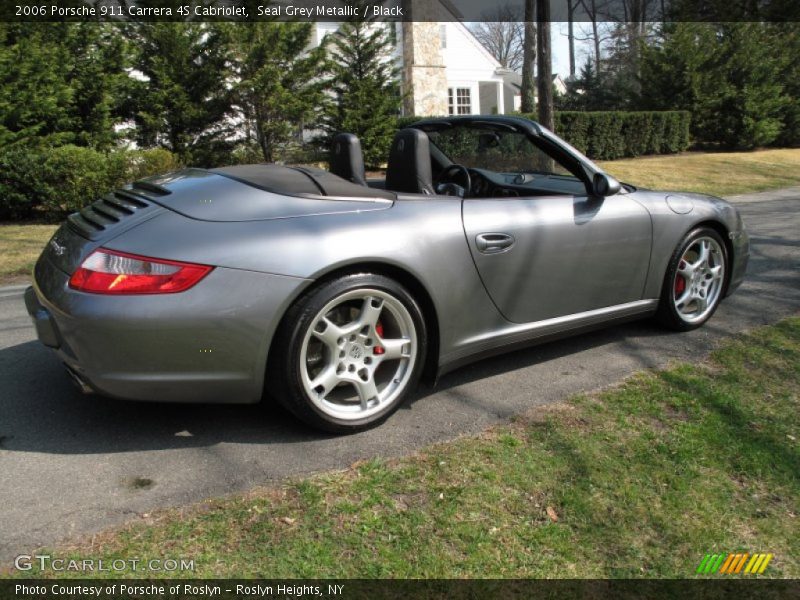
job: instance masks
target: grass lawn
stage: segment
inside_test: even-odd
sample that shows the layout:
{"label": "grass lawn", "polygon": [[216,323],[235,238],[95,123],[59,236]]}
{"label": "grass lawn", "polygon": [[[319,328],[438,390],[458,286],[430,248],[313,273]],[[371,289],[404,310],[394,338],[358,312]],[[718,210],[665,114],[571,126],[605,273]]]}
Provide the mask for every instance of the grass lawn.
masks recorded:
{"label": "grass lawn", "polygon": [[57,227],[56,225],[22,224],[0,224],[0,285],[27,281],[35,263],[44,246],[52,235]]}
{"label": "grass lawn", "polygon": [[791,186],[800,185],[800,149],[771,149],[750,152],[712,153],[692,152],[679,155],[650,157],[600,162],[600,166],[619,179],[637,186],[654,189],[689,191],[724,196]]}
{"label": "grass lawn", "polygon": [[726,341],[707,361],[637,375],[619,387],[537,411],[479,435],[433,446],[403,459],[366,461],[342,472],[324,474],[183,509],[168,510],[77,547],[54,553],[62,557],[194,557],[198,576],[422,578],[603,577],[693,577],[704,553],[769,552],[775,555],[764,576],[800,578],[800,538],[797,534],[800,505],[800,317]]}

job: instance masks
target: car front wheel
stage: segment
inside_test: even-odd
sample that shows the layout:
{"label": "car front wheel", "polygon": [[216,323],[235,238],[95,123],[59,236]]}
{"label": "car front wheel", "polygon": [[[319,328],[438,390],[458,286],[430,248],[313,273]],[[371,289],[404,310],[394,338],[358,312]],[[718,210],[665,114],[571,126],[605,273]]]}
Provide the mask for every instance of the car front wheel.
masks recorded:
{"label": "car front wheel", "polygon": [[719,234],[713,229],[704,227],[693,230],[688,234],[677,248],[670,261],[665,278],[657,316],[661,323],[673,329],[685,331],[699,327],[712,316],[722,299],[726,280],[728,258],[725,245]]}
{"label": "car front wheel", "polygon": [[357,274],[343,277],[323,284],[304,297],[286,315],[284,331],[277,342],[286,344],[287,350],[280,360],[278,377],[281,381],[280,401],[294,415],[316,428],[338,433],[357,431],[380,423],[396,410],[419,379],[427,348],[425,324],[418,304],[407,290],[394,280],[376,274]]}

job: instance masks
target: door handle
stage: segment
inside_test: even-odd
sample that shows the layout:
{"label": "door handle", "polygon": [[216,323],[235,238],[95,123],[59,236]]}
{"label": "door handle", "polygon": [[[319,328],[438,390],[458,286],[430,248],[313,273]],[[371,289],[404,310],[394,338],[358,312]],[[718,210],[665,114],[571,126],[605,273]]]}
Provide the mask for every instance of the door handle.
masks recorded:
{"label": "door handle", "polygon": [[475,239],[477,248],[482,253],[487,254],[491,254],[503,252],[509,249],[515,242],[515,238],[509,234],[501,233],[483,233],[477,235]]}

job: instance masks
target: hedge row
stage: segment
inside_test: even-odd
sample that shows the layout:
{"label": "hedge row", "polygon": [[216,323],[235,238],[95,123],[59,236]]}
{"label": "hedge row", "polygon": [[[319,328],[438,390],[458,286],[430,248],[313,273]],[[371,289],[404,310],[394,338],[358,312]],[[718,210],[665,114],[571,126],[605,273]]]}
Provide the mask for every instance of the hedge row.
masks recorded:
{"label": "hedge row", "polygon": [[[561,137],[592,159],[605,160],[656,154],[669,154],[685,151],[690,146],[690,114],[686,111],[617,111],[595,112],[563,111],[555,113],[555,132]],[[421,117],[399,117],[398,128],[407,126],[421,119]],[[536,115],[523,114],[517,115],[534,120],[538,119]]]}
{"label": "hedge row", "polygon": [[127,150],[103,153],[88,148],[67,145],[53,148],[10,147],[0,150],[0,220],[42,219],[56,221],[92,202],[100,196],[125,183],[151,175],[168,172],[180,168],[180,163],[174,154],[162,149],[138,150]]}
{"label": "hedge row", "polygon": [[608,160],[645,155],[678,153],[687,150],[690,144],[690,114],[686,111],[624,111],[590,112],[564,111],[555,114],[555,129],[557,133],[582,152],[593,159]]}

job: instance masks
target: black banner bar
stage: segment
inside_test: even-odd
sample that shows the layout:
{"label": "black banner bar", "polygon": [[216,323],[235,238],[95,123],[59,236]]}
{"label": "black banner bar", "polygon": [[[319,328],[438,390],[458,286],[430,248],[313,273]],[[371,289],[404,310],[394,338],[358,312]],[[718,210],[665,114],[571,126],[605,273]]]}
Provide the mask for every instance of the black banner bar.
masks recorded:
{"label": "black banner bar", "polygon": [[429,599],[433,600],[540,599],[583,599],[592,600],[677,599],[681,600],[755,598],[762,600],[796,598],[800,595],[800,580],[721,578],[717,579],[653,580],[292,580],[68,580],[0,580],[0,598],[7,600],[80,600],[99,599],[176,600],[205,598],[219,600],[292,600],[305,599],[336,600]]}
{"label": "black banner bar", "polygon": [[[484,0],[367,0],[359,2],[343,0],[5,0],[0,5],[0,21],[11,22],[93,21],[108,22],[175,21],[337,21],[366,18],[378,21],[401,21],[440,22],[457,21],[472,22],[496,20],[497,8],[501,3],[506,14],[518,14],[521,22],[526,0],[504,0],[499,3],[489,3]],[[577,22],[665,22],[688,21],[714,22],[735,21],[800,22],[800,2],[792,0],[605,0],[594,2],[574,0],[550,0],[550,20],[554,22]]]}

